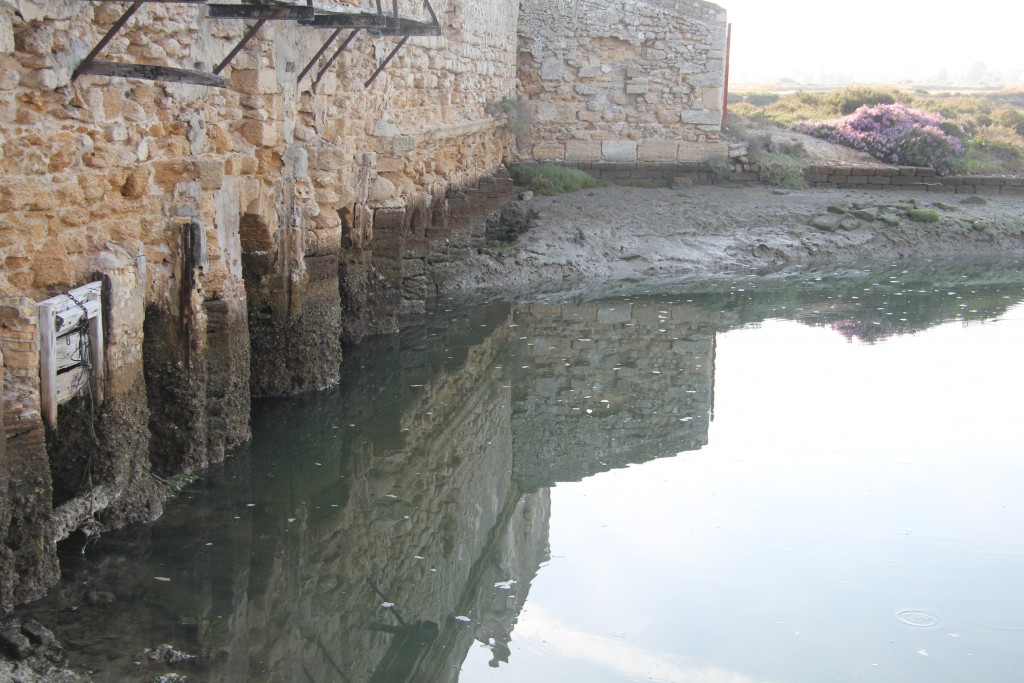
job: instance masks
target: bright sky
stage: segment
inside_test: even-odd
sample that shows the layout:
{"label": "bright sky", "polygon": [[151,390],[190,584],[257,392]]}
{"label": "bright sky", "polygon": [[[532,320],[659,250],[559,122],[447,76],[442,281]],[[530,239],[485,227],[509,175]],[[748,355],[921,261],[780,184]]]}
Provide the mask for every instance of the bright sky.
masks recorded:
{"label": "bright sky", "polygon": [[954,79],[967,73],[973,64],[983,63],[989,73],[998,72],[1005,78],[1024,82],[1024,50],[1021,45],[1024,26],[1024,4],[1018,0],[976,0],[972,2],[885,0],[858,0],[854,2],[829,2],[825,0],[717,0],[717,4],[725,8],[732,26],[731,77],[732,82],[751,82],[791,78],[806,82],[820,82],[821,76],[846,75],[860,82],[871,81],[927,80],[945,70]]}

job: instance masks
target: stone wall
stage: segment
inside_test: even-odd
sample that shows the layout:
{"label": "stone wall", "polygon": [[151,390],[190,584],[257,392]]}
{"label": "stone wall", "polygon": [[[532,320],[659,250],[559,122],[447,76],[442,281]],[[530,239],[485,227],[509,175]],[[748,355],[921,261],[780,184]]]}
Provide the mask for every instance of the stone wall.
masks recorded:
{"label": "stone wall", "polygon": [[720,139],[725,63],[726,13],[721,7],[703,1],[643,0],[573,0],[566,2],[523,0],[519,34],[519,74],[522,103],[515,115],[522,127],[520,151],[536,160],[631,162],[703,161],[728,149]]}
{"label": "stone wall", "polygon": [[[286,22],[268,22],[223,71],[227,88],[85,75],[71,82],[72,71],[126,8],[120,3],[61,0],[0,0],[0,351],[4,356],[4,426],[8,436],[0,510],[0,538],[6,550],[0,579],[0,612],[37,594],[55,577],[54,543],[76,529],[106,528],[159,514],[166,478],[202,469],[248,438],[250,395],[281,395],[322,388],[337,382],[343,342],[396,327],[398,314],[419,310],[432,291],[428,270],[431,261],[446,258],[473,210],[474,194],[488,203],[511,183],[490,180],[509,154],[512,136],[491,104],[515,92],[517,4],[498,1],[443,0],[434,4],[443,28],[441,37],[413,37],[370,87],[363,85],[396,42],[360,33],[314,88],[312,75],[297,79],[330,32]],[[83,395],[61,406],[56,430],[44,427],[39,412],[39,351],[34,303],[98,278],[103,281],[107,400],[95,410]],[[102,59],[208,70],[224,58],[253,22],[208,19],[206,6],[152,3],[144,5],[105,48]],[[421,14],[420,3],[402,2],[403,10]]]}
{"label": "stone wall", "polygon": [[952,194],[978,194],[1024,196],[1024,178],[1001,176],[939,176],[934,169],[915,167],[896,167],[810,166],[803,175],[809,186],[823,188],[918,191]]}

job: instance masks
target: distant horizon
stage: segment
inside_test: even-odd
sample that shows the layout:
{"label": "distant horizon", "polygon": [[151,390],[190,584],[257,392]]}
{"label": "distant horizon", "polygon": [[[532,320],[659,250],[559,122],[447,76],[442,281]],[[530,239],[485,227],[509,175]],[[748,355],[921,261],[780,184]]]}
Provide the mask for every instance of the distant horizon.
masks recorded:
{"label": "distant horizon", "polygon": [[722,0],[716,3],[725,9],[732,28],[730,80],[736,83],[778,83],[787,79],[803,84],[827,84],[962,85],[1024,84],[1024,52],[1020,48],[1020,35],[1024,20],[1024,3],[1013,7],[991,0],[976,0],[965,13],[960,3],[941,2],[928,4],[887,0],[860,0],[856,6],[829,7],[813,0],[786,0],[768,5],[762,0]]}

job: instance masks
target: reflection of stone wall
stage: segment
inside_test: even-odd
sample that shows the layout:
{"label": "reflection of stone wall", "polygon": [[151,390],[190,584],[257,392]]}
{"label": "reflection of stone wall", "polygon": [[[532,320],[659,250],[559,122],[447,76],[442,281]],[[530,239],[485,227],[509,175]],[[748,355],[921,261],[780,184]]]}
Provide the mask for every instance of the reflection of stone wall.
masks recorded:
{"label": "reflection of stone wall", "polygon": [[[345,385],[336,391],[267,405],[268,412],[258,411],[252,452],[229,464],[229,474],[216,490],[191,492],[196,501],[190,512],[177,504],[159,526],[110,543],[113,556],[72,566],[62,591],[99,591],[124,601],[153,592],[153,574],[172,579],[157,586],[158,600],[131,600],[134,609],[106,610],[80,593],[70,599],[81,605],[81,626],[60,634],[69,650],[99,627],[120,645],[113,664],[100,662],[103,671],[137,672],[138,650],[156,643],[139,641],[133,625],[157,620],[168,624],[167,640],[204,658],[204,673],[212,680],[287,681],[311,679],[366,681],[416,680],[454,681],[467,651],[477,641],[506,644],[537,568],[547,558],[548,492],[522,495],[512,478],[511,390],[500,368],[509,345],[508,306],[499,306],[458,320],[429,322],[389,341],[397,348],[355,351]],[[147,556],[154,545],[162,549],[159,569],[129,571],[131,556]],[[273,414],[274,429],[263,429],[261,416]],[[493,584],[510,580],[516,581],[506,592]]]}
{"label": "reflection of stone wall", "polygon": [[[239,556],[231,618],[211,610],[202,621],[208,655],[227,647],[226,659],[245,680],[292,680],[306,668],[316,680],[337,680],[336,664],[352,681],[397,680],[397,672],[426,671],[413,680],[453,680],[480,623],[497,637],[509,633],[518,610],[492,606],[493,583],[512,578],[522,583],[519,606],[536,568],[546,557],[548,501],[545,494],[523,498],[511,480],[510,390],[494,372],[507,342],[507,326],[498,326],[475,345],[461,347],[457,334],[427,349],[413,339],[400,367],[388,375],[368,366],[366,382],[387,378],[377,389],[395,393],[396,430],[378,438],[372,429],[346,428],[350,421],[358,425],[389,404],[363,402],[364,383],[351,377],[339,399],[316,401],[322,408],[296,427],[298,434],[309,430],[316,441],[313,452],[336,451],[339,433],[343,460],[323,471],[307,461],[289,473],[288,497],[281,497],[282,485],[256,471],[248,495],[258,500],[274,499],[259,514],[279,520],[271,546],[243,541],[251,550]],[[437,634],[427,636],[401,626],[396,613],[408,625],[437,625]],[[461,614],[474,620],[470,625],[454,619]],[[384,601],[395,603],[391,610],[380,607]]]}
{"label": "reflection of stone wall", "polygon": [[513,370],[513,440],[516,451],[515,478],[526,492],[562,481],[577,481],[591,474],[697,448],[706,444],[713,396],[715,318],[687,305],[618,301],[556,306],[530,306],[515,312],[517,344]]}

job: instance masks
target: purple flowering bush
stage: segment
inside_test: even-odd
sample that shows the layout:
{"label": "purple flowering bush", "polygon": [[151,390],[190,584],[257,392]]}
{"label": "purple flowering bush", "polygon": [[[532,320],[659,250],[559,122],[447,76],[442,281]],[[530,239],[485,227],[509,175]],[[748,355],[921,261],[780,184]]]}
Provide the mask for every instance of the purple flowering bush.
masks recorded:
{"label": "purple flowering bush", "polygon": [[816,123],[805,121],[792,125],[793,130],[866,152],[887,163],[933,168],[942,175],[961,169],[966,147],[960,136],[964,134],[962,128],[945,120],[941,115],[927,113],[898,103],[860,106],[854,113],[838,119]]}

